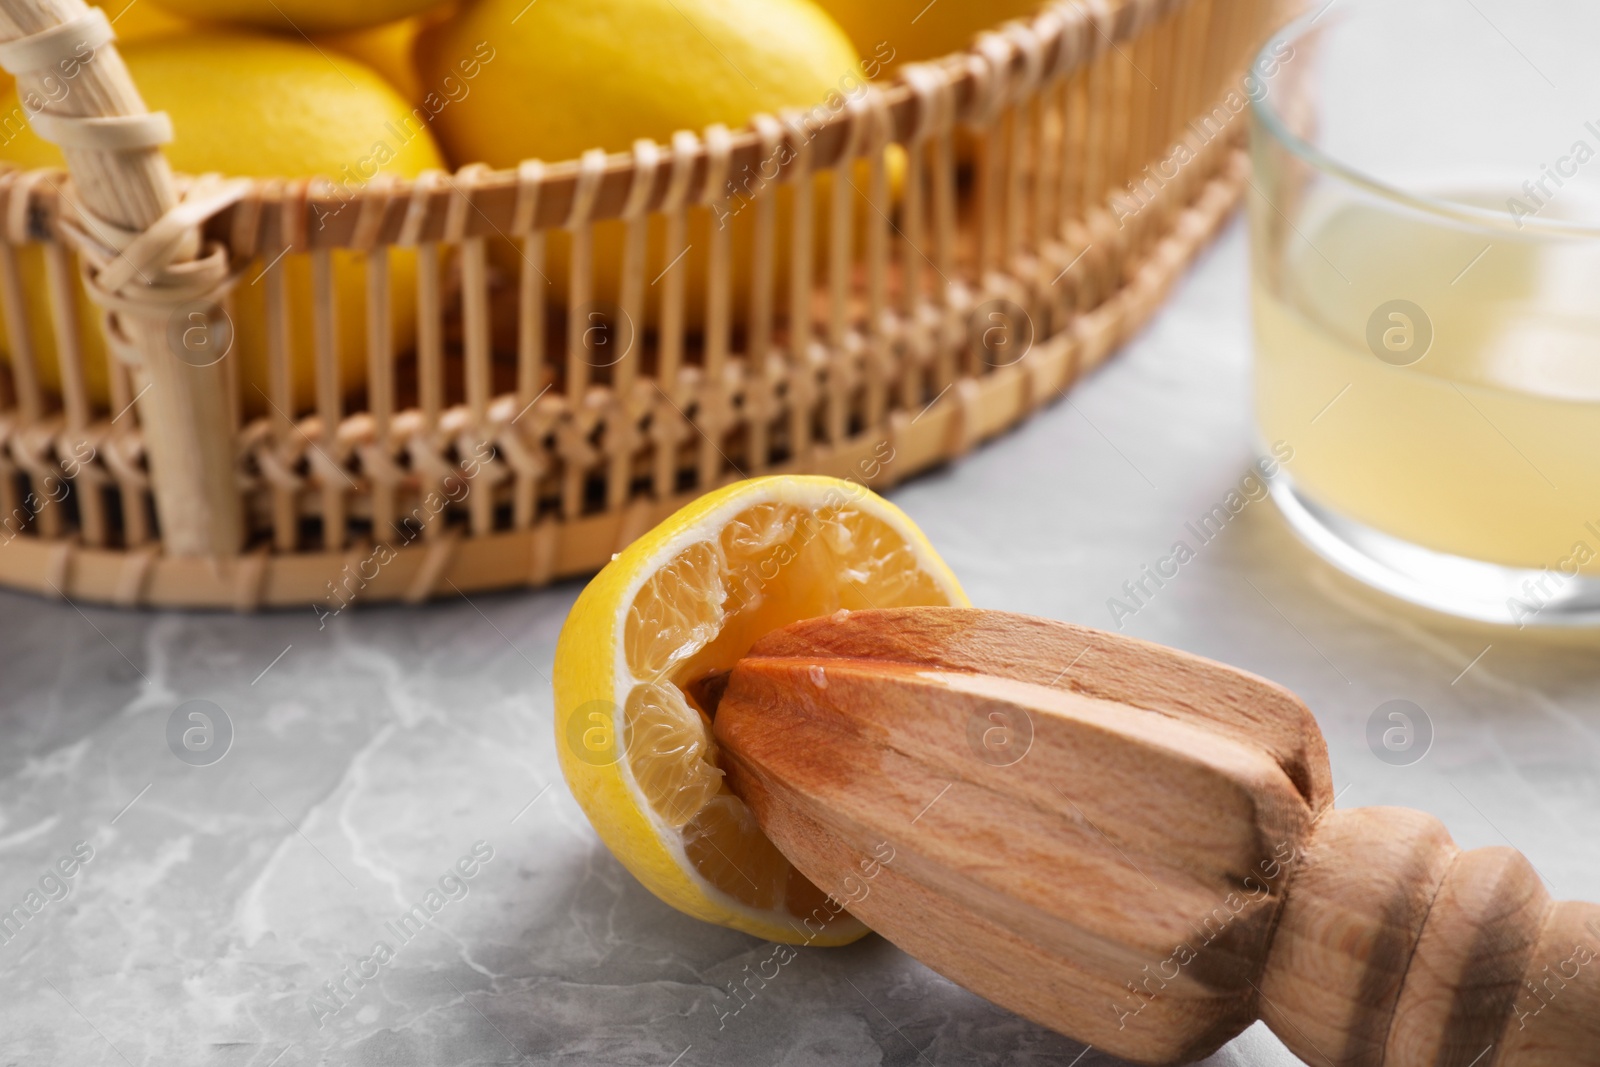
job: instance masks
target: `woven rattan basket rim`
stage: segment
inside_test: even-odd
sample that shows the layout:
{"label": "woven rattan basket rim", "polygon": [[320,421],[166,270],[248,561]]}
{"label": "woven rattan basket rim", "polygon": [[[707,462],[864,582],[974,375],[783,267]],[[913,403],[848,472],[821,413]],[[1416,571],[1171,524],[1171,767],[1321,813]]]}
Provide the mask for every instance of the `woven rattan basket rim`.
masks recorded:
{"label": "woven rattan basket rim", "polygon": [[[343,612],[342,604],[419,603],[432,598],[527,587],[592,573],[646,530],[706,490],[701,488],[668,499],[638,499],[626,507],[571,519],[548,519],[529,528],[481,536],[451,535],[398,550],[374,584],[357,580],[374,546],[360,543],[344,551],[252,552],[226,560],[170,557],[152,545],[130,550],[85,548],[69,540],[19,539],[0,553],[0,585],[58,600],[127,608],[148,607],[235,611],[313,608],[320,617]],[[902,459],[866,483],[880,491],[948,461],[1018,425],[1104,361],[1158,310],[1165,296],[1230,215],[1248,178],[1248,158],[1235,148],[1124,287],[1029,360],[979,380],[916,420],[899,414],[885,432],[872,432],[840,447],[814,453],[803,466],[773,467],[762,473],[816,473],[858,478],[886,433]],[[353,583],[353,596],[339,585]]]}
{"label": "woven rattan basket rim", "polygon": [[[380,221],[360,222],[361,212],[348,210],[352,198],[328,178],[245,177],[250,189],[243,201],[218,213],[207,226],[208,235],[227,242],[234,256],[287,248],[297,251],[399,244],[411,215],[408,244],[559,229],[569,223],[584,158],[554,161],[528,160],[518,167],[498,169],[477,162],[412,178],[382,176],[362,186],[354,197],[386,201]],[[932,132],[934,98],[948,93],[944,124],[956,126],[977,122],[1007,101],[1060,71],[1075,68],[1112,49],[1145,26],[1195,0],[1111,0],[1092,4],[1064,0],[1043,6],[1033,19],[1017,20],[981,34],[969,50],[914,66],[935,76],[919,86],[902,67],[888,84],[869,83],[866,91],[880,95],[890,121],[887,141],[902,145]],[[849,147],[851,127],[865,112],[835,107],[821,123],[809,121],[819,107],[790,110],[779,116],[783,144],[792,148],[798,135],[793,123],[802,123],[812,172],[835,168]],[[634,152],[606,152],[587,221],[604,221],[621,217],[639,172]],[[28,182],[31,236],[61,239],[63,184],[57,181]],[[732,134],[728,173],[736,174],[765,162],[757,115]],[[696,136],[685,197],[688,204],[704,203],[717,191],[706,187],[711,170],[705,139]],[[642,211],[655,212],[666,203],[672,178],[671,168],[657,167]],[[538,168],[536,203],[519,219],[518,197],[527,195],[529,164]],[[471,210],[454,212],[461,232],[449,233],[452,201],[469,196]],[[791,151],[770,183],[781,184],[794,165]],[[0,174],[21,174],[18,169],[0,163]]]}

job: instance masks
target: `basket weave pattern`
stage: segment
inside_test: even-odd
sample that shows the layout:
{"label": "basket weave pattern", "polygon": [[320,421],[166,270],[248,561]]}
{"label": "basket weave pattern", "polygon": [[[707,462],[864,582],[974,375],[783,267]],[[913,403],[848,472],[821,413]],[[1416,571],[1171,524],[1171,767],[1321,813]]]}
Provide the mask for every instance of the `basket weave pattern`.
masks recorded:
{"label": "basket weave pattern", "polygon": [[[1174,279],[1227,215],[1245,178],[1237,79],[1279,12],[1277,0],[1061,3],[982,37],[970,52],[914,67],[811,112],[758,117],[742,132],[717,127],[617,154],[496,171],[480,166],[348,190],[324,181],[175,180],[173,196],[110,228],[85,170],[0,173],[0,299],[12,363],[0,380],[0,584],[77,600],[247,609],[405,599],[545,582],[590,571],[685,500],[730,479],[776,472],[827,472],[881,488],[965,452],[1068,389],[1154,311]],[[261,283],[268,313],[269,414],[248,420],[235,360],[157,374],[148,339],[199,297]],[[59,400],[40,389],[37,346],[24,320],[19,251],[41,246],[63,383]],[[110,404],[91,404],[74,305],[81,270],[97,303],[110,309]],[[396,351],[388,264],[398,248],[415,250],[418,316],[415,349]],[[366,317],[365,395],[339,392],[339,318]],[[595,290],[595,224],[622,219],[626,235],[619,293]],[[690,242],[695,212],[750,217],[749,278],[735,281],[729,229],[712,225],[704,248]],[[313,324],[316,403],[296,411],[289,349],[294,319]],[[365,304],[342,306],[334,281],[334,250],[351,249],[364,259]],[[550,233],[569,232],[565,306],[550,306],[545,277]],[[62,13],[77,0],[3,0],[11,37],[39,31],[14,9]],[[310,260],[313,298],[300,307],[277,267],[287,256]],[[690,309],[685,260],[704,256],[704,306]],[[624,358],[595,359],[596,306]],[[140,310],[137,275],[157,278],[163,302]],[[170,380],[186,384],[183,402],[151,400]],[[492,251],[513,242],[521,255],[513,272]],[[664,219],[665,248],[651,248],[647,227]],[[169,240],[127,247],[161,225]],[[793,189],[793,211],[776,208],[781,186]]]}

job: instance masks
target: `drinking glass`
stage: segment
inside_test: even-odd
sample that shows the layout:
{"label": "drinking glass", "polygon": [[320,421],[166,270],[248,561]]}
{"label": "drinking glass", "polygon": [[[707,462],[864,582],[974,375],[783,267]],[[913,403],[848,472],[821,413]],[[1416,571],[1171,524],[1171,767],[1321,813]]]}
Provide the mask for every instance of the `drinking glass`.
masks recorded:
{"label": "drinking glass", "polygon": [[1600,68],[1582,49],[1600,37],[1600,16],[1591,5],[1475,0],[1319,0],[1319,6],[1267,43],[1251,75],[1253,176],[1249,193],[1258,445],[1283,466],[1272,482],[1273,497],[1299,536],[1334,565],[1391,594],[1441,611],[1516,626],[1600,623]]}

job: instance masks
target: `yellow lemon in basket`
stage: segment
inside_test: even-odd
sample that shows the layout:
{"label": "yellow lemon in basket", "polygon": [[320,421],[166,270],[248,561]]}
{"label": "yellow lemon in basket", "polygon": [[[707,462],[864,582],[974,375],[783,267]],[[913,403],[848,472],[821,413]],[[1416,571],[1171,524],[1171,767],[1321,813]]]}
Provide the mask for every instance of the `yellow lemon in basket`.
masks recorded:
{"label": "yellow lemon in basket", "polygon": [[905,63],[932,60],[968,48],[981,31],[994,28],[1011,19],[1026,18],[1039,12],[1041,0],[907,0],[817,0],[838,22],[867,61],[867,71],[877,78],[879,68],[888,70]]}
{"label": "yellow lemon in basket", "polygon": [[[200,31],[127,45],[122,54],[149,107],[169,112],[177,134],[166,150],[175,170],[188,174],[216,171],[232,176],[329,176],[339,184],[340,211],[358,209],[349,200],[378,173],[407,178],[443,163],[425,123],[376,72],[352,60],[321,53],[309,45],[276,38],[225,31]],[[311,270],[307,257],[295,254],[273,263],[249,263],[234,291],[234,347],[228,358],[238,359],[244,410],[255,415],[268,411],[265,291],[268,269],[281,272],[291,308],[290,348],[294,406],[303,412],[315,398]],[[333,257],[341,388],[348,392],[365,381],[365,269],[358,254],[337,251]],[[45,389],[56,393],[61,385],[40,250],[28,246],[20,257],[39,378]],[[415,330],[415,261],[411,253],[391,254],[391,310],[398,347],[409,345]],[[83,293],[77,294],[86,352],[86,373],[92,401],[104,406],[109,395],[106,357],[96,313]],[[60,150],[25,131],[0,145],[0,159],[25,167],[62,166]],[[0,112],[17,105],[14,96]]]}
{"label": "yellow lemon in basket", "polygon": [[428,25],[450,16],[453,4],[420,15],[368,28],[319,36],[315,40],[318,45],[335,50],[365,63],[384,76],[409,103],[422,103],[427,92],[415,62],[415,46],[419,35]]}
{"label": "yellow lemon in basket", "polygon": [[568,159],[594,147],[623,152],[640,136],[665,141],[678,129],[699,129],[716,122],[739,128],[756,112],[816,104],[858,70],[858,56],[838,26],[809,0],[538,0],[480,0],[425,34],[418,54],[427,82],[439,82],[487,41],[494,55],[472,82],[470,96],[442,111],[437,118],[441,141],[454,160],[506,166],[527,158]]}
{"label": "yellow lemon in basket", "polygon": [[[809,0],[541,0],[480,0],[422,34],[417,54],[425,85],[455,85],[457,92],[442,103],[434,120],[441,141],[456,166],[477,161],[508,168],[526,159],[571,160],[592,148],[627,152],[640,137],[667,144],[677,130],[696,131],[718,122],[738,131],[758,112],[777,114],[787,108],[811,109],[820,121],[846,106],[847,96],[864,90],[860,61],[845,34]],[[685,274],[690,323],[695,323],[704,306],[707,249],[713,220],[704,209],[692,213],[687,256],[669,263],[659,219],[653,228],[644,279],[652,306],[671,270]],[[719,224],[731,226],[736,307],[750,278],[751,196],[768,185],[787,156],[729,175],[730,204]],[[596,298],[616,301],[622,260],[621,226],[610,222],[597,228],[595,253]],[[566,289],[567,241],[555,233],[544,273],[552,284],[548,296],[559,300]],[[788,216],[779,219],[778,294],[784,293]],[[825,234],[828,201],[825,182],[818,181],[818,234]],[[870,210],[863,197],[855,197],[854,215]],[[515,257],[502,258],[510,268],[521,268]],[[820,242],[815,263],[827,262]]]}
{"label": "yellow lemon in basket", "polygon": [[441,6],[442,0],[141,0],[190,18],[270,30],[294,36],[350,30],[391,22]]}
{"label": "yellow lemon in basket", "polygon": [[860,922],[825,905],[825,894],[804,878],[762,833],[744,803],[724,787],[709,717],[689,693],[694,683],[727,670],[764,634],[798,620],[869,607],[968,605],[954,576],[912,522],[900,510],[856,483],[821,477],[767,477],[734,484],[692,502],[618,555],[581,593],[559,636],[554,667],[556,745],[565,779],[600,836],[620,862],[663,901],[692,916],[785,943],[842,944],[866,932]]}
{"label": "yellow lemon in basket", "polygon": [[173,15],[142,0],[105,0],[94,5],[105,10],[119,42],[126,43],[192,29],[193,25],[187,20]]}

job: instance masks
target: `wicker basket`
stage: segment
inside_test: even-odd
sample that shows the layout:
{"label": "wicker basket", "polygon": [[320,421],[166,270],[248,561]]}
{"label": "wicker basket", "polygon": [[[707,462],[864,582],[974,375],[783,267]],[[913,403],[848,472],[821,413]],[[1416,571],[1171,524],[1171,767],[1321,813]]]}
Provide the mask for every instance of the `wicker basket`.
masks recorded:
{"label": "wicker basket", "polygon": [[[980,37],[973,48],[810,112],[757,117],[746,130],[679,134],[670,144],[498,172],[476,166],[348,192],[326,182],[173,178],[160,153],[162,117],[148,115],[115,49],[104,43],[35,129],[62,144],[71,171],[0,174],[0,299],[12,361],[0,384],[0,584],[51,596],[117,604],[249,609],[283,604],[334,612],[355,601],[408,600],[549,581],[589,571],[687,499],[728,480],[770,472],[822,472],[882,487],[961,454],[1063,392],[1142,322],[1234,204],[1245,176],[1239,82],[1254,46],[1277,22],[1279,0],[1103,0],[1059,4]],[[265,285],[271,412],[246,421],[236,361],[195,359],[185,331],[218,325],[235,283]],[[80,0],[0,0],[5,64],[37,68],[98,33]],[[42,390],[25,316],[19,250],[41,245],[62,383],[59,400]],[[737,209],[754,218],[748,295],[735,304],[727,230],[713,227],[705,248],[687,247],[689,213]],[[102,314],[112,358],[106,411],[90,402],[77,314],[79,270]],[[596,311],[592,285],[594,224],[624,219],[628,249],[615,306]],[[389,260],[400,247],[416,257],[418,321],[415,350],[394,351]],[[366,316],[368,378],[361,404],[339,391],[339,317]],[[315,405],[296,411],[289,349],[302,316],[314,325]],[[550,231],[571,232],[566,306],[548,307],[539,282]],[[364,256],[365,304],[340,307],[331,259],[336,248]],[[706,304],[686,312],[683,271],[666,271],[681,255],[705,256]],[[297,306],[274,263],[306,256],[315,283],[309,306]],[[526,267],[501,272],[489,246],[508,237],[520,244]],[[778,186],[795,189],[788,241],[774,234]],[[643,234],[651,217],[664,216],[668,245],[655,262]],[[595,329],[628,352],[622,360],[596,359]],[[866,181],[817,182],[842,164],[866,173]],[[904,146],[903,175],[889,180],[888,145]],[[825,262],[814,262],[816,227],[831,235]]]}

